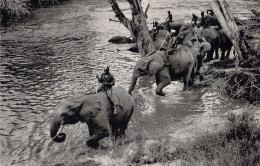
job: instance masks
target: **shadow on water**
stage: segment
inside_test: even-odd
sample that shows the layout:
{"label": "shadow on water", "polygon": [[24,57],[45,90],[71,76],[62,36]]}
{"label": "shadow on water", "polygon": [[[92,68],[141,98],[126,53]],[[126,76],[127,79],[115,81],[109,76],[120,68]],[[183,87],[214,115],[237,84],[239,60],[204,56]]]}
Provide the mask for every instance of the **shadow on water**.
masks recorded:
{"label": "shadow on water", "polygon": [[[128,49],[131,45],[116,45],[106,42],[112,37],[116,35],[130,36],[128,30],[114,22],[109,22],[108,18],[114,18],[114,14],[106,1],[95,1],[75,0],[57,6],[35,10],[33,18],[21,23],[16,23],[10,27],[1,27],[1,58],[0,67],[1,75],[0,94],[1,98],[0,133],[1,165],[53,165],[66,163],[72,161],[83,164],[88,160],[88,164],[97,162],[93,159],[98,155],[111,154],[109,149],[103,149],[93,150],[87,147],[85,142],[89,136],[86,124],[81,124],[65,127],[64,131],[67,133],[67,139],[64,143],[56,144],[50,140],[49,131],[50,122],[54,114],[58,111],[59,105],[65,99],[75,95],[93,91],[98,84],[94,76],[101,73],[106,65],[110,66],[117,83],[128,89],[131,79],[131,73],[134,65],[140,55],[125,51],[116,52],[117,48]],[[178,139],[193,138],[197,133],[218,128],[217,124],[223,121],[223,115],[229,110],[235,110],[243,107],[243,103],[239,103],[219,93],[211,87],[203,87],[186,92],[182,92],[182,83],[174,82],[164,90],[168,93],[166,97],[156,96],[154,92],[155,86],[153,78],[144,77],[140,79],[133,95],[136,101],[136,109],[128,128],[132,132],[144,131],[149,135],[168,135],[172,137],[172,141],[177,141]],[[200,10],[207,9],[208,2],[203,0],[193,1],[166,0],[160,1],[150,0],[151,6],[148,13],[148,23],[150,27],[153,20],[163,21],[166,17],[167,11],[171,10],[175,18],[184,18],[187,23],[192,13],[200,14]],[[254,5],[254,2],[236,0],[242,9],[238,15],[249,16],[246,6]],[[120,6],[129,17],[131,15],[126,2],[121,2]],[[107,144],[105,139],[102,143]]]}

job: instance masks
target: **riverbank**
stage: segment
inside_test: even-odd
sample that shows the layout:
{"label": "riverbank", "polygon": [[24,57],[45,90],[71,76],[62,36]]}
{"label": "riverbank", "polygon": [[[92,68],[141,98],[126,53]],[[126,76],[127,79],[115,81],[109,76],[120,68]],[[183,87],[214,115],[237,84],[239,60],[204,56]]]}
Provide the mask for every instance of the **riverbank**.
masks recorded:
{"label": "riverbank", "polygon": [[[237,23],[240,30],[245,30],[245,39],[248,43],[249,47],[244,53],[248,58],[243,61],[239,62],[239,67],[224,71],[225,73],[225,87],[224,85],[225,92],[234,98],[244,98],[252,103],[256,104],[260,104],[260,47],[260,23],[259,25],[260,20],[260,16],[253,15],[250,19],[244,20],[238,20]],[[228,63],[219,62],[223,64],[221,65],[224,66]]]}
{"label": "riverbank", "polygon": [[157,165],[163,165],[167,164],[172,165],[199,165],[203,166],[210,165],[223,166],[221,165],[240,166],[246,165],[249,166],[259,165],[260,149],[259,143],[260,135],[260,127],[258,121],[252,111],[246,110],[240,113],[231,113],[226,116],[228,120],[222,131],[211,133],[206,133],[195,140],[196,141],[185,142],[180,146],[176,147],[173,143],[169,143],[165,137],[156,139],[146,138],[143,136],[136,136],[132,141],[125,149],[122,155],[122,159],[128,162],[143,165],[157,163]]}
{"label": "riverbank", "polygon": [[40,7],[46,7],[54,5],[56,5],[66,0],[0,0],[0,5],[1,15],[0,19],[1,25],[6,25],[11,21],[18,20],[30,15],[31,11]]}

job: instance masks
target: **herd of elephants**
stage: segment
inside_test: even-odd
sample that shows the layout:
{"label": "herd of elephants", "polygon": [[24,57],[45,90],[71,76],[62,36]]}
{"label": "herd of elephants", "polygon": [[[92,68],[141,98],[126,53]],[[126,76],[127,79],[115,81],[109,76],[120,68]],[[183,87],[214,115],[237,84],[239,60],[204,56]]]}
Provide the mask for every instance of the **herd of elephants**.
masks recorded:
{"label": "herd of elephants", "polygon": [[[191,23],[185,24],[182,20],[168,21],[158,24],[150,31],[155,46],[157,50],[142,57],[137,61],[133,71],[132,80],[128,92],[123,87],[117,86],[113,87],[105,92],[101,92],[85,95],[79,98],[69,100],[63,103],[61,107],[62,112],[58,114],[53,118],[50,129],[50,134],[53,141],[58,142],[63,142],[66,138],[65,133],[59,132],[61,126],[69,124],[75,124],[79,122],[87,123],[89,131],[90,137],[87,141],[88,147],[97,148],[99,145],[99,140],[108,136],[115,139],[124,135],[133,112],[135,105],[134,100],[131,94],[136,84],[138,77],[146,75],[155,76],[157,86],[155,91],[157,95],[165,95],[162,90],[165,86],[169,85],[172,80],[179,78],[183,78],[184,82],[184,91],[188,90],[193,83],[195,75],[199,75],[200,68],[203,62],[212,60],[215,51],[215,58],[218,58],[218,49],[222,50],[221,61],[229,56],[232,45],[230,40],[225,33],[214,14],[210,9],[206,14],[202,12],[200,17],[193,15]],[[132,42],[130,39],[122,37],[111,38],[110,42],[119,43]],[[117,114],[113,113],[116,108]]]}

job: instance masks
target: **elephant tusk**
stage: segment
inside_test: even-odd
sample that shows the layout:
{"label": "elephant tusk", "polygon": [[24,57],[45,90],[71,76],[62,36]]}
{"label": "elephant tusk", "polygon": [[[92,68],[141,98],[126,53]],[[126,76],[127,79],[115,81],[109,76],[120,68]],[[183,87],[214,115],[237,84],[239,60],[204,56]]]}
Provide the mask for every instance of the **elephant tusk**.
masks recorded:
{"label": "elephant tusk", "polygon": [[58,133],[51,139],[55,139],[57,137],[61,138],[63,136],[59,135],[62,131],[64,126],[63,124],[60,130],[61,131],[56,132]]}

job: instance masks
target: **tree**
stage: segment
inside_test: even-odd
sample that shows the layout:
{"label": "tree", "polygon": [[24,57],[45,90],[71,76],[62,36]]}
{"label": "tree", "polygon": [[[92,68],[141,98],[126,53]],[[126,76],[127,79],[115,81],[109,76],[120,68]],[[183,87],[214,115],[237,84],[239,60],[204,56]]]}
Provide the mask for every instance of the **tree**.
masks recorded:
{"label": "tree", "polygon": [[109,0],[109,1],[116,16],[123,25],[130,31],[131,35],[136,42],[138,47],[139,53],[143,56],[147,54],[156,50],[151,37],[149,33],[149,30],[146,23],[146,19],[147,17],[145,13],[143,12],[140,0],[127,0],[130,5],[130,6],[132,13],[132,19],[130,20],[123,14],[116,1],[117,0]]}

